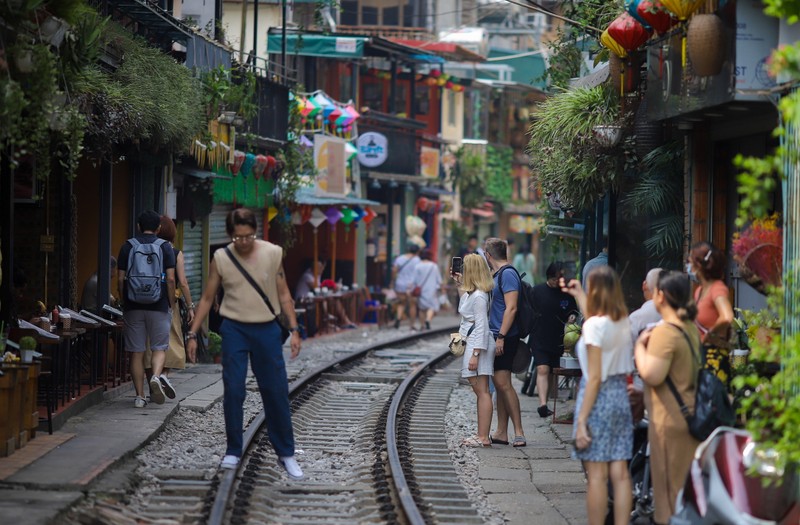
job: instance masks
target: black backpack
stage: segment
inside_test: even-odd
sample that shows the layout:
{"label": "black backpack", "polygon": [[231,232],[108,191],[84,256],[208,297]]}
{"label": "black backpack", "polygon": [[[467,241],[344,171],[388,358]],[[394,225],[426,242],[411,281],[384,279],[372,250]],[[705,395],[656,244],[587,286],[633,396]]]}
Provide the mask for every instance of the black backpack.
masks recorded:
{"label": "black backpack", "polygon": [[523,339],[531,334],[535,331],[538,320],[541,315],[538,310],[534,298],[534,288],[528,283],[522,280],[526,273],[520,275],[514,266],[509,265],[502,268],[498,277],[498,288],[503,295],[502,282],[502,276],[504,271],[510,268],[518,275],[520,282],[520,286],[515,323],[518,329],[519,338]]}

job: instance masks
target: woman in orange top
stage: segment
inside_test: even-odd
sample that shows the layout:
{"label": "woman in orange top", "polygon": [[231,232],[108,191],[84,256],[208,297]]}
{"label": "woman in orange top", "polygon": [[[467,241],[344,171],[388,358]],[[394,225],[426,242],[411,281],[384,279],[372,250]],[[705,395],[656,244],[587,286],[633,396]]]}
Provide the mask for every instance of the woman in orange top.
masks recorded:
{"label": "woman in orange top", "polygon": [[712,370],[724,383],[728,383],[731,377],[729,340],[731,323],[734,318],[734,312],[729,299],[728,288],[723,281],[726,262],[725,254],[705,240],[694,245],[690,250],[687,266],[690,275],[695,274],[700,285],[695,289],[694,296],[698,311],[695,323],[700,331],[706,354],[706,367]]}

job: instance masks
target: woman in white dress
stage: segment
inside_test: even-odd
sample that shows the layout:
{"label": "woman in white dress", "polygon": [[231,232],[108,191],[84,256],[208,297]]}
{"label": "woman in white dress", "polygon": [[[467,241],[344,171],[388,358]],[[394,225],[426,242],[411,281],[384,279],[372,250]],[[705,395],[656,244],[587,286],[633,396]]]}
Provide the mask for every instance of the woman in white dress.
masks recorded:
{"label": "woman in white dress", "polygon": [[484,258],[476,254],[468,254],[463,259],[463,275],[457,273],[453,275],[462,293],[458,310],[461,317],[459,333],[467,341],[462,363],[462,377],[467,378],[477,398],[478,434],[465,440],[462,445],[473,447],[491,447],[490,429],[493,407],[491,395],[489,391],[489,378],[494,374],[494,340],[488,326],[488,317],[489,295],[495,285]]}

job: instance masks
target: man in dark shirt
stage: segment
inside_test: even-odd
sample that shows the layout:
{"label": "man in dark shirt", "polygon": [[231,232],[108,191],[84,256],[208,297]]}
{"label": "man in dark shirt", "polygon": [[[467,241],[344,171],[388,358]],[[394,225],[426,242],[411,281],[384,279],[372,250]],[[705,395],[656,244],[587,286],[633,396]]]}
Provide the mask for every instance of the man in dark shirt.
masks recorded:
{"label": "man in dark shirt", "polygon": [[546,271],[546,282],[534,286],[533,294],[537,311],[542,314],[536,326],[535,334],[531,334],[529,339],[533,353],[537,376],[536,383],[540,404],[538,411],[539,415],[544,418],[553,414],[547,405],[547,400],[549,384],[549,377],[553,368],[559,367],[563,348],[564,326],[577,315],[578,311],[574,298],[568,294],[562,292],[558,284],[560,278],[564,276],[564,269],[562,263],[554,262],[549,265]]}
{"label": "man in dark shirt", "polygon": [[[151,401],[162,405],[165,400],[165,386],[167,386],[166,394],[171,398],[175,398],[175,393],[168,381],[161,378],[165,361],[165,352],[169,345],[169,337],[175,293],[175,273],[176,259],[171,244],[165,242],[161,243],[162,259],[162,273],[161,292],[158,301],[150,304],[134,302],[128,298],[128,286],[126,275],[129,265],[129,259],[133,246],[129,240],[122,245],[118,257],[118,277],[119,297],[123,304],[125,328],[125,350],[130,353],[132,375],[136,392],[134,406],[139,409],[147,405],[144,396],[144,353],[148,344],[153,353],[151,364],[153,375],[149,385]],[[140,213],[137,221],[140,234],[134,238],[140,243],[147,244],[155,242],[160,228],[160,215],[151,209]]]}

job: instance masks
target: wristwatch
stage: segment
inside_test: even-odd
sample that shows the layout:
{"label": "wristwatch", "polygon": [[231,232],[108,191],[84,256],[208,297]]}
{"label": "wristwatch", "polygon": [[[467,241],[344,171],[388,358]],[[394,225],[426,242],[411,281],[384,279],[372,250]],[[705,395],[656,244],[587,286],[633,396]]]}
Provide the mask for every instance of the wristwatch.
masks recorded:
{"label": "wristwatch", "polygon": [[505,339],[505,334],[499,333],[498,332],[497,339]]}
{"label": "wristwatch", "polygon": [[480,355],[480,351],[473,351],[472,356],[475,357],[479,357]]}
{"label": "wristwatch", "polygon": [[299,327],[292,327],[288,328],[288,330],[291,334],[291,332],[295,332],[299,330]]}

